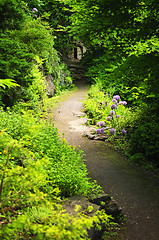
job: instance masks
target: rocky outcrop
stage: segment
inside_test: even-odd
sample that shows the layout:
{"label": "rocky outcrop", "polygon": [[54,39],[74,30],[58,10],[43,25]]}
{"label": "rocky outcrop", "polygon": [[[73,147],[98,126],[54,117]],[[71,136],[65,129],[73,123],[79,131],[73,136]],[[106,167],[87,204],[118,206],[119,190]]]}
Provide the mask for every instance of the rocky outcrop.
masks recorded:
{"label": "rocky outcrop", "polygon": [[[99,210],[104,209],[105,211],[108,215],[112,215],[115,219],[116,218],[121,214],[121,209],[114,200],[111,199],[111,197],[103,192],[104,193],[91,199],[87,199],[86,197],[80,195],[76,195],[68,198],[68,199],[64,201],[63,207],[70,215],[74,215],[75,213],[75,209],[76,205],[80,205],[80,212],[85,212],[86,215],[91,216],[95,214],[95,212]],[[89,238],[92,240],[101,240],[104,232],[105,231],[104,224],[101,223],[101,231],[97,230],[93,227],[89,230],[88,231]],[[87,210],[89,206],[93,206],[92,211],[87,211]]]}
{"label": "rocky outcrop", "polygon": [[54,94],[55,90],[55,86],[53,82],[53,79],[51,75],[47,75],[45,78],[45,83],[48,95],[48,96],[52,97]]}
{"label": "rocky outcrop", "polygon": [[109,195],[103,192],[103,194],[101,194],[98,196],[89,200],[90,202],[99,206],[100,206],[100,210],[103,209],[105,210],[106,214],[111,215],[115,218],[121,213],[121,208],[118,206],[116,201],[112,199]]}

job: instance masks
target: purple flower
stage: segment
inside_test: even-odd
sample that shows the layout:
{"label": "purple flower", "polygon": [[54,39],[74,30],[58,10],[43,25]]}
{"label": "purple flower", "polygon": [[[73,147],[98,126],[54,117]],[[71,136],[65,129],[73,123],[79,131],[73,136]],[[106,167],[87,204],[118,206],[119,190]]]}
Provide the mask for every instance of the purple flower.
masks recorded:
{"label": "purple flower", "polygon": [[126,101],[123,101],[123,104],[124,106],[128,104],[127,103]]}
{"label": "purple flower", "polygon": [[101,133],[104,133],[105,128],[103,126],[101,129]]}
{"label": "purple flower", "polygon": [[105,125],[105,122],[103,121],[101,121],[100,124],[101,127]]}
{"label": "purple flower", "polygon": [[108,130],[109,128],[107,125],[105,129]]}
{"label": "purple flower", "polygon": [[97,126],[100,126],[100,122],[97,122]]}
{"label": "purple flower", "polygon": [[116,115],[116,118],[121,118],[121,116],[120,115]]}
{"label": "purple flower", "polygon": [[114,135],[116,133],[116,129],[112,128],[113,129],[109,129],[111,130],[109,131],[111,135]]}
{"label": "purple flower", "polygon": [[114,109],[117,109],[117,105],[116,104],[112,104],[111,107],[112,111]]}
{"label": "purple flower", "polygon": [[38,12],[37,8],[33,8],[32,11],[33,12]]}
{"label": "purple flower", "polygon": [[119,104],[121,105],[125,105],[123,106],[127,105],[127,102],[125,101],[120,101]]}
{"label": "purple flower", "polygon": [[115,98],[111,101],[114,102],[116,105],[118,103],[116,99]]}
{"label": "purple flower", "polygon": [[37,17],[37,15],[35,14],[32,15],[35,17]]}
{"label": "purple flower", "polygon": [[113,95],[113,99],[119,100],[120,98],[120,96],[119,95],[115,95],[114,97]]}
{"label": "purple flower", "polygon": [[127,131],[124,129],[122,129],[122,134],[125,135],[127,134]]}
{"label": "purple flower", "polygon": [[101,134],[101,129],[97,129],[96,132],[97,134]]}
{"label": "purple flower", "polygon": [[102,127],[103,125],[104,127],[105,123],[104,121],[101,121],[97,123],[97,125]]}
{"label": "purple flower", "polygon": [[111,116],[115,115],[115,111],[113,110],[112,109],[109,113],[110,117]]}
{"label": "purple flower", "polygon": [[123,101],[119,101],[119,104],[122,105],[123,105]]}
{"label": "purple flower", "polygon": [[111,115],[110,117],[109,115],[107,118],[107,121],[111,121],[112,119]]}

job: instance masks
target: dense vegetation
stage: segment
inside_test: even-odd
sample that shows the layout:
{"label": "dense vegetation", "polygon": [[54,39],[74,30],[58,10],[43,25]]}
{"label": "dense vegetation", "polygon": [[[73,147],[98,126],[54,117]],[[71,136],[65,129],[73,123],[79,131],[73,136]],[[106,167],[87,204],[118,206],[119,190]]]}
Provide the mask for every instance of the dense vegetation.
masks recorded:
{"label": "dense vegetation", "polygon": [[[95,84],[99,91],[103,91],[109,94],[111,102],[113,95],[120,95],[121,99],[127,100],[127,106],[132,109],[133,113],[129,119],[125,118],[125,127],[127,130],[127,136],[121,147],[127,149],[127,154],[131,159],[144,164],[147,162],[149,166],[159,167],[159,121],[159,110],[158,106],[159,96],[159,83],[158,79],[159,71],[159,41],[158,37],[159,31],[159,15],[158,17],[159,6],[158,1],[150,0],[140,0],[120,1],[112,0],[108,1],[104,0],[99,0],[95,1],[89,0],[75,0],[69,1],[61,1],[66,2],[70,7],[72,12],[71,19],[70,33],[83,42],[87,49],[83,62],[88,68],[87,75],[92,83]],[[101,107],[102,99],[100,100],[96,93],[92,94],[94,87],[91,91],[92,97],[88,96],[87,107],[89,116],[99,121],[99,116],[108,123],[107,118],[103,119],[103,107]],[[90,110],[92,105],[97,106],[96,110]],[[88,107],[88,100],[95,102]]]}
{"label": "dense vegetation", "polygon": [[85,103],[86,110],[93,124],[98,124],[97,133],[105,131],[111,135],[111,140],[115,139],[128,156],[138,163],[159,168],[159,143],[158,139],[159,133],[158,115],[159,85],[158,79],[159,71],[159,45],[158,34],[159,18],[158,14],[159,6],[158,1],[150,0],[130,0],[124,2],[120,0],[44,0],[1,0],[0,5],[0,137],[0,239],[87,239],[86,227],[90,228],[95,222],[96,226],[102,221],[109,225],[109,217],[101,211],[93,216],[89,216],[77,210],[75,215],[71,216],[63,210],[61,200],[75,194],[81,194],[88,197],[99,192],[101,188],[88,177],[88,173],[82,158],[82,153],[73,146],[69,146],[64,138],[60,140],[58,132],[51,120],[47,120],[47,109],[50,103],[49,94],[46,88],[45,80],[48,75],[52,77],[56,94],[72,86],[72,80],[66,66],[60,60],[61,55],[67,55],[74,45],[71,39],[83,41],[87,51],[81,62],[88,68],[87,76],[92,86]]}
{"label": "dense vegetation", "polygon": [[[56,51],[66,49],[62,41],[61,30],[57,30],[61,22],[67,22],[66,16],[62,20],[61,15],[63,4],[56,1],[52,1],[28,0],[24,1],[18,0],[2,0],[0,3],[0,239],[81,239],[88,239],[87,229],[90,229],[94,224],[98,227],[101,222],[105,223],[108,227],[110,217],[102,211],[98,211],[93,215],[89,214],[93,209],[89,208],[85,211],[81,211],[78,205],[74,215],[70,215],[62,208],[62,200],[76,194],[85,196],[89,198],[93,195],[99,193],[101,189],[96,182],[88,178],[88,173],[82,157],[82,152],[73,146],[69,146],[64,137],[60,139],[58,130],[54,126],[52,119],[48,116],[47,111],[52,103],[45,82],[47,76],[50,75],[55,87],[56,94],[72,86],[72,80],[69,72],[64,64],[60,60],[60,53]],[[56,31],[59,35],[56,44],[54,43],[55,37]]]}

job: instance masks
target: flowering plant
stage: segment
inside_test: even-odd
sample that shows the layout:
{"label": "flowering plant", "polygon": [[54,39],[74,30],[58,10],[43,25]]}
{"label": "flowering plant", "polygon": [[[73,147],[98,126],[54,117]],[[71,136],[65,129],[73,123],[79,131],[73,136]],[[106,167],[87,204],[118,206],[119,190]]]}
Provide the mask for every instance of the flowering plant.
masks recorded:
{"label": "flowering plant", "polygon": [[37,17],[37,14],[35,14],[39,11],[38,10],[37,8],[33,8],[32,11],[34,17]]}
{"label": "flowering plant", "polygon": [[[110,130],[107,132],[111,135],[121,134],[124,136],[126,135],[127,131],[124,129],[120,129],[120,119],[123,117],[121,116],[122,112],[121,110],[127,105],[127,102],[125,101],[121,101],[121,99],[119,95],[114,95],[112,100],[108,102],[110,103],[106,105],[105,105],[103,110],[107,113],[106,120],[106,122],[102,121],[97,122],[98,129],[96,131],[97,134],[101,134],[105,133],[106,130]],[[107,122],[108,126],[105,127],[105,126]],[[117,115],[117,111],[120,113],[120,114],[118,114]],[[112,105],[111,103],[112,101]]]}

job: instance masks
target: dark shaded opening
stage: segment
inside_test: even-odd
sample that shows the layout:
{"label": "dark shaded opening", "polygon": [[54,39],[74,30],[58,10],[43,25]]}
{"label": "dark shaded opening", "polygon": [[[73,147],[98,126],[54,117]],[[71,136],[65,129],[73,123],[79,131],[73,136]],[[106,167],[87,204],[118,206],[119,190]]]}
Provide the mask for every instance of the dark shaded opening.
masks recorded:
{"label": "dark shaded opening", "polygon": [[77,59],[77,48],[74,48],[74,59]]}

